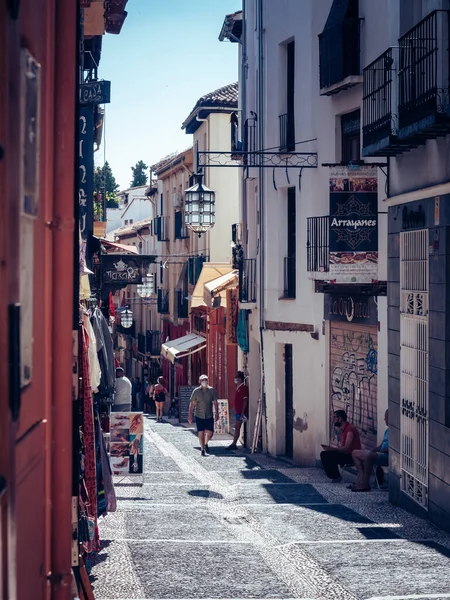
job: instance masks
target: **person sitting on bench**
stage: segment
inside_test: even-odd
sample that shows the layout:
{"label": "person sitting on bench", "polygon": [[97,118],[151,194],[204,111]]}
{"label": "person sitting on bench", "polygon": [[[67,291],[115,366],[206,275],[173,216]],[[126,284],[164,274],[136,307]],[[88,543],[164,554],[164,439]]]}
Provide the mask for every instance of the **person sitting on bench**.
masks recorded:
{"label": "person sitting on bench", "polygon": [[343,410],[336,410],[333,415],[334,427],[340,430],[341,437],[339,447],[322,444],[321,460],[327,477],[331,479],[333,483],[339,483],[342,479],[339,470],[338,465],[342,466],[353,464],[352,452],[361,449],[361,446],[359,433],[355,426],[349,423],[347,419],[347,413]]}
{"label": "person sitting on bench", "polygon": [[374,465],[377,465],[376,470],[376,476],[379,486],[382,485],[384,477],[382,466],[388,466],[388,453],[389,449],[388,436],[388,410],[386,410],[384,418],[387,427],[384,434],[383,439],[381,444],[371,450],[355,450],[352,454],[353,461],[357,469],[357,482],[348,488],[355,492],[361,492],[370,491],[370,486],[369,482],[372,471]]}

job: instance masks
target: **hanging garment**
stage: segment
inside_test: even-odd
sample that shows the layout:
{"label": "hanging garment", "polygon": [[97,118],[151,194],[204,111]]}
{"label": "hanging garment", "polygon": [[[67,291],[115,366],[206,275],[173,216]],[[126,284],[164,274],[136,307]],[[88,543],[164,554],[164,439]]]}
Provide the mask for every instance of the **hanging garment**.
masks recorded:
{"label": "hanging garment", "polygon": [[99,308],[95,308],[91,321],[96,338],[98,355],[101,371],[101,380],[99,388],[100,393],[104,396],[112,396],[114,392],[115,382],[115,376],[114,355],[112,337],[105,318]]}
{"label": "hanging garment", "polygon": [[237,338],[238,344],[240,348],[244,353],[248,353],[249,351],[248,327],[247,312],[246,310],[240,309],[239,311],[237,329]]}
{"label": "hanging garment", "polygon": [[105,441],[101,429],[100,424],[99,426],[101,459],[103,476],[103,483],[106,501],[106,509],[107,513],[114,512],[116,511],[117,505],[116,496],[112,476],[111,468],[109,458],[107,453]]}
{"label": "hanging garment", "polygon": [[[86,508],[86,512],[89,518],[93,520],[96,525],[97,517],[97,486],[96,463],[95,436],[94,421],[93,400],[89,374],[88,348],[88,336],[84,327],[81,327],[79,338],[79,369],[80,375],[79,400],[81,405],[84,452],[84,481],[87,495]],[[95,534],[93,539],[89,540],[88,544],[90,551],[97,549],[98,545],[98,538]]]}
{"label": "hanging garment", "polygon": [[92,392],[97,394],[101,379],[101,370],[98,357],[96,337],[91,323],[88,314],[84,312],[83,317],[83,324],[86,330],[88,337],[88,356],[90,377]]}

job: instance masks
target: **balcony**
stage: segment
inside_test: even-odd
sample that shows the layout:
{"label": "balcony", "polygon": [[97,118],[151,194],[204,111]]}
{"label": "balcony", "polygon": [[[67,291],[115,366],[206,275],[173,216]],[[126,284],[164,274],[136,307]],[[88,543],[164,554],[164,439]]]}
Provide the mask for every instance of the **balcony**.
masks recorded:
{"label": "balcony", "polygon": [[407,149],[407,145],[398,139],[398,89],[397,82],[398,60],[398,49],[390,48],[367,66],[363,71],[363,141],[362,156],[393,156]]}
{"label": "balcony", "polygon": [[363,82],[360,70],[360,23],[358,17],[347,17],[333,25],[325,28],[323,33],[319,35],[320,85],[320,95],[333,95]]}
{"label": "balcony", "polygon": [[296,259],[295,255],[293,256],[289,256],[284,258],[284,281],[283,298],[290,299],[294,299],[296,296]]}
{"label": "balcony", "polygon": [[169,314],[170,310],[169,309],[169,291],[158,287],[157,306],[158,313],[163,314]]}
{"label": "balcony", "polygon": [[311,217],[307,218],[307,272],[325,273],[329,272],[329,216]]}
{"label": "balcony", "polygon": [[398,123],[398,135],[400,139],[413,141],[417,145],[424,142],[428,139],[447,134],[450,130],[449,66],[449,10],[435,10],[399,39],[400,55],[398,81],[399,86]]}
{"label": "balcony", "polygon": [[154,218],[153,223],[153,231],[156,236],[158,241],[169,241],[169,217],[160,215]]}
{"label": "balcony", "polygon": [[280,142],[280,152],[291,152],[295,151],[295,121],[293,113],[287,113],[279,116]]}
{"label": "balcony", "polygon": [[147,330],[146,335],[146,353],[152,356],[159,356],[161,349],[161,336],[160,331],[154,330]]}
{"label": "balcony", "polygon": [[257,303],[256,292],[256,258],[251,259],[243,259],[239,261],[239,303]]}
{"label": "balcony", "polygon": [[190,257],[188,260],[188,281],[189,285],[193,285],[195,286],[200,275],[202,269],[203,263],[209,261],[209,257],[205,256],[197,256],[195,257]]}
{"label": "balcony", "polygon": [[189,314],[189,307],[187,297],[186,299],[187,294],[183,290],[177,289],[174,292],[174,301],[175,313],[178,319],[188,318]]}

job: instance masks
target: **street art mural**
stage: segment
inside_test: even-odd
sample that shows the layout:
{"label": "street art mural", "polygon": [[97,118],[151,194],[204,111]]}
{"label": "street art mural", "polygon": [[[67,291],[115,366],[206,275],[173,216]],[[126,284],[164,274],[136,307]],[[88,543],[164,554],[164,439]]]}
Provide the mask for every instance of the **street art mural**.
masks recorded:
{"label": "street art mural", "polygon": [[334,429],[332,418],[333,412],[339,409],[345,410],[348,416],[348,420],[356,426],[360,433],[363,448],[369,448],[377,445],[377,328],[357,324],[353,325],[346,323],[332,323],[331,329],[330,352],[330,443],[337,444],[339,440],[338,432]]}

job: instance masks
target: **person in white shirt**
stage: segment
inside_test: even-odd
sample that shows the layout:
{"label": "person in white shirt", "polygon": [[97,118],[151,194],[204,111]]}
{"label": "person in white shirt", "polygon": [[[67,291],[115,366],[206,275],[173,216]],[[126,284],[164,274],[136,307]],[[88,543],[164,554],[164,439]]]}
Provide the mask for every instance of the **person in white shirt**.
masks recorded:
{"label": "person in white shirt", "polygon": [[116,369],[115,389],[114,402],[112,409],[115,412],[131,412],[132,394],[132,385],[129,379],[124,374],[124,369],[120,367]]}

